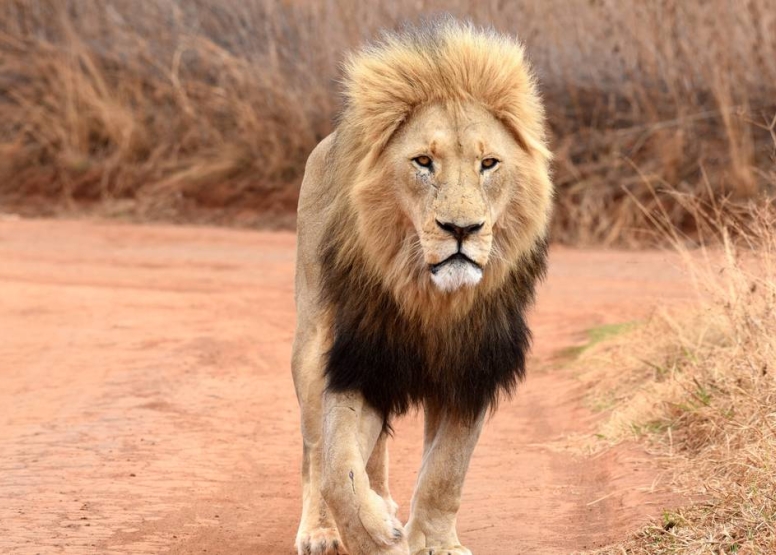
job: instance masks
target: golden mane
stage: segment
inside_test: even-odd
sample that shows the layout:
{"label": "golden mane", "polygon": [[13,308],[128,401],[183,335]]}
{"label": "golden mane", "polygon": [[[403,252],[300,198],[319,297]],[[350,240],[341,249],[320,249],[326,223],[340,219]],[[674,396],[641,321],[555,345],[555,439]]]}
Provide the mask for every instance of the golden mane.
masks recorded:
{"label": "golden mane", "polygon": [[479,30],[471,24],[463,24],[449,18],[420,28],[397,34],[386,33],[381,41],[351,56],[345,66],[345,95],[347,103],[343,121],[354,127],[363,142],[377,152],[383,149],[393,135],[418,107],[432,102],[453,103],[472,101],[482,104],[511,131],[520,145],[529,152],[550,159],[546,143],[544,109],[522,45],[515,39],[491,30]]}

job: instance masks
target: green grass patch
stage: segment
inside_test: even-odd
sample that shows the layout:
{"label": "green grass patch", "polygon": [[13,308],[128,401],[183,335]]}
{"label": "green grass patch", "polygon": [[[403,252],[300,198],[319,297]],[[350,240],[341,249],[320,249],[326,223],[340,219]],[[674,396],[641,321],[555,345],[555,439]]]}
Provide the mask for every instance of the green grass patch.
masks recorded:
{"label": "green grass patch", "polygon": [[606,324],[593,327],[586,330],[587,342],[581,345],[566,348],[560,351],[559,358],[573,360],[577,358],[586,351],[598,344],[610,339],[626,333],[634,329],[640,323],[637,321],[631,321],[622,323]]}

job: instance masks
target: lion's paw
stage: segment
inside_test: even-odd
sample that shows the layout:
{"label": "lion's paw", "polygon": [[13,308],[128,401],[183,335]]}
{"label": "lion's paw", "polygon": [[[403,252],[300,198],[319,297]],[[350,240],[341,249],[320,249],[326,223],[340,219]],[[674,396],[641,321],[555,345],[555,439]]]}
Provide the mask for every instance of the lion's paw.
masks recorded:
{"label": "lion's paw", "polygon": [[396,513],[386,500],[370,490],[370,494],[365,502],[360,506],[358,511],[359,519],[364,529],[368,534],[377,546],[382,546],[389,547],[395,544],[400,543],[404,540],[404,529],[400,522],[396,517]]}
{"label": "lion's paw", "polygon": [[472,555],[472,552],[468,549],[459,545],[460,546],[446,547],[426,547],[414,553],[413,555]]}
{"label": "lion's paw", "polygon": [[337,530],[333,528],[318,528],[302,534],[297,539],[296,546],[298,555],[348,555],[344,547]]}

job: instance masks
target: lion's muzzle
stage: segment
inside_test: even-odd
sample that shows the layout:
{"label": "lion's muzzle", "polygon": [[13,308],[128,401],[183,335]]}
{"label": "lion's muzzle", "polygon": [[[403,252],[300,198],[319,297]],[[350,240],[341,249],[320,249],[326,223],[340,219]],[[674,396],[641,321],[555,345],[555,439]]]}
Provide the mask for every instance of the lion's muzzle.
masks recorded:
{"label": "lion's muzzle", "polygon": [[463,225],[449,221],[443,222],[436,218],[436,224],[439,229],[443,230],[448,237],[455,240],[455,251],[438,263],[430,264],[429,268],[432,280],[439,289],[446,292],[454,291],[465,286],[474,286],[481,280],[483,272],[482,265],[466,252],[466,246],[470,246],[472,240],[484,226],[484,222]]}

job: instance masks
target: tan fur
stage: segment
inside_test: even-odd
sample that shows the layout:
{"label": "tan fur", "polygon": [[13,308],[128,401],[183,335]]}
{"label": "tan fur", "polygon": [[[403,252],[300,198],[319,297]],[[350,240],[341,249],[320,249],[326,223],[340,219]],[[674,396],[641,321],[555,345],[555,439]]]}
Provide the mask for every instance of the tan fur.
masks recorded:
{"label": "tan fur", "polygon": [[[347,104],[335,134],[322,141],[308,161],[299,202],[296,295],[298,318],[293,361],[294,379],[302,413],[302,428],[305,448],[303,516],[296,542],[299,553],[328,554],[343,553],[343,539],[351,555],[404,555],[434,551],[462,555],[470,552],[459,545],[454,525],[464,477],[484,416],[473,425],[458,422],[433,408],[428,408],[424,457],[407,532],[395,519],[395,506],[387,488],[387,457],[381,419],[358,394],[325,392],[324,359],[331,343],[331,313],[322,300],[321,249],[336,245],[337,264],[350,265],[355,255],[364,259],[364,277],[389,289],[406,316],[429,328],[449,324],[468,312],[481,297],[503,284],[509,273],[546,237],[552,197],[542,104],[520,44],[508,37],[448,21],[435,28],[409,35],[392,35],[349,59],[345,83]],[[446,292],[435,285],[428,268],[454,253],[450,236],[438,226],[437,220],[464,225],[483,223],[482,229],[462,243],[465,253],[482,267],[482,279],[478,284]],[[431,174],[413,166],[412,157],[422,154],[433,157],[436,170]],[[501,162],[492,173],[481,170],[481,159],[496,152]],[[437,356],[444,356],[445,345],[435,345]]]}

